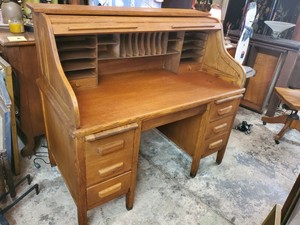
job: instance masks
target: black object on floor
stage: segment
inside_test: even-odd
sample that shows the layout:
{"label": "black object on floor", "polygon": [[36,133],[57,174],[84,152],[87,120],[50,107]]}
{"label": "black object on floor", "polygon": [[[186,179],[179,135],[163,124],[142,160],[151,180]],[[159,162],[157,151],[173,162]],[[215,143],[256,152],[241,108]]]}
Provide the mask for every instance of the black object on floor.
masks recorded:
{"label": "black object on floor", "polygon": [[[7,205],[4,209],[0,208],[0,225],[9,225],[9,224],[4,215],[5,213],[13,207],[20,201],[25,197],[31,192],[32,192],[34,189],[37,195],[39,194],[39,188],[38,184],[35,184],[32,186],[20,196],[14,200],[11,204]],[[17,182],[12,186],[9,186],[9,191],[0,196],[0,201],[2,201],[7,198],[6,197],[9,193],[12,198],[16,197],[15,196],[15,188],[26,180],[27,180],[28,185],[30,185],[32,181],[32,179],[30,175],[29,174]],[[13,196],[12,194],[13,192]],[[14,190],[11,190],[12,189]]]}
{"label": "black object on floor", "polygon": [[235,129],[239,130],[240,131],[246,133],[244,134],[249,134],[251,133],[251,129],[253,125],[252,124],[248,124],[247,121],[242,121],[242,123],[238,124]]}

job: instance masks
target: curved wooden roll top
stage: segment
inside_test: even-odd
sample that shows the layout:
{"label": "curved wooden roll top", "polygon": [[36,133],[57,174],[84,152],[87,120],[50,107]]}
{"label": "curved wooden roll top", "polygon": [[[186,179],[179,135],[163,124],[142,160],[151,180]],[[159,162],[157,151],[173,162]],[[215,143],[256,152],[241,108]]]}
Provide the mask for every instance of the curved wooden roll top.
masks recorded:
{"label": "curved wooden roll top", "polygon": [[211,75],[237,87],[243,87],[245,80],[245,71],[225,50],[223,39],[222,25],[217,19],[210,17],[208,13],[199,12],[195,10],[169,9],[127,8],[82,6],[51,4],[37,4],[31,3],[27,5],[32,9],[39,60],[41,65],[43,82],[39,81],[41,88],[48,89],[54,97],[53,101],[58,103],[59,109],[69,120],[72,127],[81,128],[79,107],[76,96],[77,91],[93,88],[101,85],[101,76],[115,74],[133,72],[144,70],[165,70],[180,75],[182,68],[189,68],[187,72],[197,72]]}

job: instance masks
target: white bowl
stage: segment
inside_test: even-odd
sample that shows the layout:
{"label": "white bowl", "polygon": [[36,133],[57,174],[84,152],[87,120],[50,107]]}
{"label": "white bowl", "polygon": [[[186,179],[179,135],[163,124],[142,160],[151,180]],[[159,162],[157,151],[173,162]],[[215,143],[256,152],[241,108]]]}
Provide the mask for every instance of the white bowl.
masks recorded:
{"label": "white bowl", "polygon": [[274,38],[278,38],[280,33],[286,30],[295,26],[295,24],[285,22],[277,21],[264,21],[265,24],[269,26],[272,30],[272,35]]}

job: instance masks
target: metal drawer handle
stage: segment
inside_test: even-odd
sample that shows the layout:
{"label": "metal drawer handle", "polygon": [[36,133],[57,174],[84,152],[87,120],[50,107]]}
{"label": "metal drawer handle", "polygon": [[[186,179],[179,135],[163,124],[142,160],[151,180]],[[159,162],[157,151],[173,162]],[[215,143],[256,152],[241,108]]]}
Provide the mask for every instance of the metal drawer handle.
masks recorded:
{"label": "metal drawer handle", "polygon": [[109,143],[103,145],[98,147],[97,150],[97,151],[101,156],[106,155],[119,150],[124,148],[125,141],[123,140],[119,140],[117,141],[116,141]]}
{"label": "metal drawer handle", "polygon": [[106,176],[117,172],[118,171],[122,170],[124,166],[124,163],[122,162],[118,163],[117,163],[111,166],[98,170],[99,175],[103,177],[104,176]]}
{"label": "metal drawer handle", "polygon": [[230,106],[220,109],[218,109],[218,115],[222,116],[223,115],[231,112],[233,107],[231,104]]}
{"label": "metal drawer handle", "polygon": [[118,183],[114,185],[99,192],[98,193],[99,198],[104,198],[117,192],[121,190],[122,187],[122,183]]}
{"label": "metal drawer handle", "polygon": [[224,123],[220,125],[213,128],[213,132],[215,133],[219,133],[227,129],[228,124],[226,123]]}
{"label": "metal drawer handle", "polygon": [[222,138],[221,140],[219,140],[210,144],[209,145],[209,149],[212,150],[221,146],[222,146],[223,142]]}

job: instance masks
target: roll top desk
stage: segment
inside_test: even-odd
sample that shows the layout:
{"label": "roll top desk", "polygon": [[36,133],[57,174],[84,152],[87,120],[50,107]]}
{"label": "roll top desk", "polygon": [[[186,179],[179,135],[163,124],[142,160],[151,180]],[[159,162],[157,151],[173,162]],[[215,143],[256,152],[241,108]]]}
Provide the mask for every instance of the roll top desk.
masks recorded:
{"label": "roll top desk", "polygon": [[41,70],[41,77],[36,81],[40,90],[51,165],[57,165],[77,206],[79,224],[87,224],[87,211],[121,195],[126,194],[126,208],[132,209],[136,183],[139,146],[141,132],[154,128],[158,129],[186,152],[192,159],[190,175],[194,177],[197,173],[200,159],[210,154],[217,153],[217,163],[221,163],[239,103],[244,91],[245,73],[243,68],[225,51],[221,23],[217,20],[208,16],[209,14],[193,10],[169,9],[123,8],[41,4],[32,4],[28,4],[33,11],[37,51]]}

